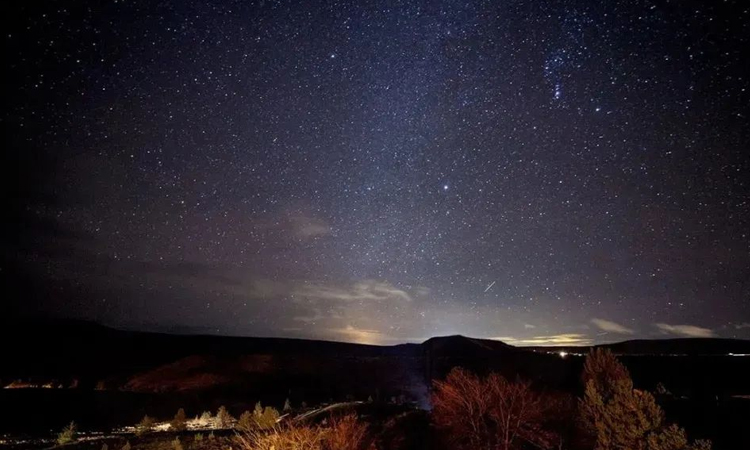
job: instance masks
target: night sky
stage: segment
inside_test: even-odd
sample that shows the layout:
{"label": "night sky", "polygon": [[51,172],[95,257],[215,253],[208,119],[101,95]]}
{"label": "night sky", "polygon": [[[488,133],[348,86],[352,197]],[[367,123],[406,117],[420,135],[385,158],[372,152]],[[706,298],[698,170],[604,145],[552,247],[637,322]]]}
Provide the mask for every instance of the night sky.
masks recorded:
{"label": "night sky", "polygon": [[511,1],[130,1],[21,2],[23,6],[4,6],[2,107],[4,205],[2,273],[5,316],[80,318],[128,329],[191,333],[296,337],[389,344],[451,334],[498,338],[514,344],[606,342],[637,338],[700,336],[750,337],[750,5],[743,1]]}

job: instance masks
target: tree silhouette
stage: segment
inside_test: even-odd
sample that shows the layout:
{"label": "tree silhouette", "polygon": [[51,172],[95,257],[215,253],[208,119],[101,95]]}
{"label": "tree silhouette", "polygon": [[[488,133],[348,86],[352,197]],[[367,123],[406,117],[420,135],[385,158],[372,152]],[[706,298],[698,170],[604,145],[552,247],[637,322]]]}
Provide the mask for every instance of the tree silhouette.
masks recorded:
{"label": "tree silhouette", "polygon": [[684,430],[676,425],[666,426],[664,412],[657,404],[652,394],[634,388],[633,382],[627,370],[608,349],[595,349],[587,356],[582,377],[585,387],[584,397],[579,401],[579,409],[582,423],[594,442],[594,450],[708,450],[712,447],[709,441],[697,441],[691,444],[687,440]]}
{"label": "tree silhouette", "polygon": [[222,404],[218,410],[216,415],[218,423],[220,427],[225,428],[229,427],[233,419],[225,407]]}
{"label": "tree silhouette", "polygon": [[152,431],[154,427],[155,423],[154,419],[147,415],[145,415],[141,421],[136,425],[135,432],[136,435],[139,436]]}
{"label": "tree silhouette", "polygon": [[187,429],[187,421],[185,412],[183,408],[179,408],[176,414],[170,424],[171,429],[178,431],[183,431]]}
{"label": "tree silhouette", "polygon": [[462,450],[511,450],[530,445],[541,449],[556,448],[560,443],[561,437],[547,426],[557,402],[552,398],[533,391],[527,382],[510,382],[498,374],[491,374],[485,378],[481,378],[460,368],[454,368],[444,381],[436,381],[432,397],[433,409],[433,420],[437,428],[442,431],[453,449]]}

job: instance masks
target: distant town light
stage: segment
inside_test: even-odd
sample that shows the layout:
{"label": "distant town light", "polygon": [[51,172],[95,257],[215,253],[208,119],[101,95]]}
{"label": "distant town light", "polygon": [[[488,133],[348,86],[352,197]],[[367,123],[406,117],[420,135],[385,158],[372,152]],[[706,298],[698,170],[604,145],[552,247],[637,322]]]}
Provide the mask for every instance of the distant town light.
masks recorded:
{"label": "distant town light", "polygon": [[564,351],[560,351],[559,354],[559,355],[561,358],[565,358],[568,354],[568,353]]}

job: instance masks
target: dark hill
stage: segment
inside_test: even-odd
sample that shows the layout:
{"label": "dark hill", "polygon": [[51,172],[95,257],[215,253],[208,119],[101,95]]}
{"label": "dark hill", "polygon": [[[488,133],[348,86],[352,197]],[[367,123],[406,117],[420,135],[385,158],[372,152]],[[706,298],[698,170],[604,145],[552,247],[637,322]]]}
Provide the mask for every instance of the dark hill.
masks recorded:
{"label": "dark hill", "polygon": [[737,339],[713,338],[672,338],[668,339],[652,339],[630,340],[616,343],[593,346],[543,347],[526,347],[536,351],[553,352],[586,353],[593,348],[608,348],[614,353],[620,355],[644,355],[663,356],[676,355],[699,356],[726,356],[732,354],[750,354],[750,341]]}
{"label": "dark hill", "polygon": [[439,337],[431,338],[424,342],[421,346],[425,352],[430,352],[436,356],[445,357],[486,357],[498,352],[504,352],[523,351],[523,350],[504,343],[499,341],[470,338],[459,335]]}
{"label": "dark hill", "polygon": [[750,354],[750,341],[734,339],[710,338],[679,338],[675,339],[645,340],[632,340],[603,346],[618,354],[642,354],[655,355],[659,354],[664,355],[670,354],[693,355],[726,355],[730,353],[743,354]]}
{"label": "dark hill", "polygon": [[[432,379],[443,377],[452,367],[461,366],[479,373],[495,371],[512,378],[519,376],[553,388],[578,389],[581,358],[558,356],[561,350],[578,353],[587,352],[589,347],[568,348],[516,347],[498,341],[457,336],[435,337],[420,344],[377,346],[315,340],[159,334],[114,329],[88,322],[72,321],[7,322],[0,331],[6,349],[0,371],[0,384],[74,386],[86,389],[101,388],[143,392],[173,392],[219,390],[233,393],[306,391],[310,397],[329,398],[350,395],[366,397],[374,393],[425,398]],[[745,358],[730,358],[731,363],[722,362],[733,375],[725,376],[716,361],[707,362],[682,358],[678,364],[659,355],[726,355],[730,353],[750,353],[750,341],[722,339],[669,339],[628,341],[604,346],[621,355],[651,355],[648,365],[629,359],[625,360],[635,376],[647,381],[678,379],[685,370],[700,374],[701,390],[712,384],[729,386],[749,373]],[[669,372],[678,366],[681,373]],[[718,380],[733,381],[728,384]]]}

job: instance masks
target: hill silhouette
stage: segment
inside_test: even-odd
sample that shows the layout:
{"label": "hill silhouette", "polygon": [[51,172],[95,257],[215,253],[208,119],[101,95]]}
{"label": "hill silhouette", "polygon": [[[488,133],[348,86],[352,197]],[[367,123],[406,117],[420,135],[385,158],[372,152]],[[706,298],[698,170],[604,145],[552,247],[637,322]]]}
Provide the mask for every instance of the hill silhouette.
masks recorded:
{"label": "hill silhouette", "polygon": [[[301,339],[214,336],[210,335],[178,335],[120,330],[85,321],[40,320],[9,323],[2,327],[2,341],[10,343],[0,373],[0,383],[5,386],[11,383],[34,385],[72,386],[142,392],[172,392],[218,390],[236,392],[267,390],[302,389],[312,397],[333,397],[337,395],[404,395],[419,399],[426,396],[432,380],[444,376],[453,366],[462,366],[478,372],[496,371],[510,377],[520,376],[554,388],[577,389],[581,360],[559,357],[559,351],[586,353],[590,347],[517,347],[498,341],[457,335],[431,338],[422,343],[381,346]],[[609,348],[617,354],[661,357],[666,355],[719,356],[750,353],[750,341],[703,338],[691,339],[635,340],[601,346]],[[648,380],[658,376],[636,365],[634,374]],[[732,377],[745,375],[748,364],[740,364]],[[710,376],[699,383],[710,383]]]}

